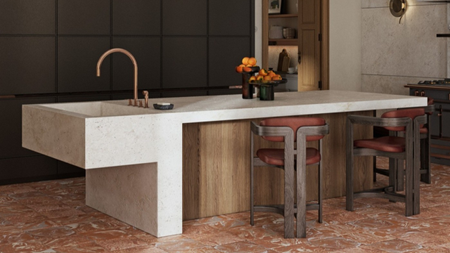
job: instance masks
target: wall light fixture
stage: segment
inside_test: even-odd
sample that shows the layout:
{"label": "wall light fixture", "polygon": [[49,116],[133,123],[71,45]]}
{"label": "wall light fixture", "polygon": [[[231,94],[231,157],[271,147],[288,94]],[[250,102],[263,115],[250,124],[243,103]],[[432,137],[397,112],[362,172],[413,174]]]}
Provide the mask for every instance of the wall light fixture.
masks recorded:
{"label": "wall light fixture", "polygon": [[392,15],[396,17],[400,17],[399,23],[400,23],[402,18],[406,11],[407,7],[407,1],[405,0],[390,0],[389,8]]}

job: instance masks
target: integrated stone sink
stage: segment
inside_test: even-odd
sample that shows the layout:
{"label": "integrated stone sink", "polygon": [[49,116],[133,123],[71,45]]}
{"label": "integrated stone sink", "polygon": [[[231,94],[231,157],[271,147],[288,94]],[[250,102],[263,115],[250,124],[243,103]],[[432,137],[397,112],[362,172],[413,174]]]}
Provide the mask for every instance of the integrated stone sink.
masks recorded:
{"label": "integrated stone sink", "polygon": [[123,100],[119,101],[67,103],[30,105],[23,105],[23,146],[32,150],[85,169],[99,168],[153,162],[157,159],[151,155],[156,153],[155,146],[148,145],[148,140],[152,138],[154,134],[161,134],[157,131],[150,131],[149,126],[158,124],[158,119],[165,118],[163,114],[152,115],[155,110],[153,109],[128,106],[128,101]]}
{"label": "integrated stone sink", "polygon": [[144,109],[127,105],[127,101],[109,101],[107,102],[85,102],[71,103],[49,104],[40,105],[40,106],[53,109],[58,112],[63,114],[77,116],[77,114],[81,117],[98,117],[117,116],[136,115],[145,113]]}

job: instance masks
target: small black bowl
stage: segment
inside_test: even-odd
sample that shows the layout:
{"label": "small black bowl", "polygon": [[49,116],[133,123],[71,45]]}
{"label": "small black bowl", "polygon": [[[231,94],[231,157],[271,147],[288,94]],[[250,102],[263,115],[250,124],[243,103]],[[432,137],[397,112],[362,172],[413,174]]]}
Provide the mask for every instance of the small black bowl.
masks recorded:
{"label": "small black bowl", "polygon": [[173,104],[167,105],[163,105],[153,104],[153,106],[155,109],[162,110],[169,110],[174,108],[174,105]]}

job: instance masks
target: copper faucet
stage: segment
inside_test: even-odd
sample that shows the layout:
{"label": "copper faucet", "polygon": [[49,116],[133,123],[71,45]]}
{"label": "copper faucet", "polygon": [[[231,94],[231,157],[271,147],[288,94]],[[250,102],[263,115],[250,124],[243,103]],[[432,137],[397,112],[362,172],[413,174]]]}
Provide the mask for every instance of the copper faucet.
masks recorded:
{"label": "copper faucet", "polygon": [[128,56],[132,62],[134,66],[134,106],[138,106],[137,84],[138,68],[136,60],[130,52],[124,49],[120,48],[114,48],[105,52],[99,59],[97,63],[97,77],[101,76],[100,75],[100,67],[104,59],[110,54],[118,52],[122,53]]}

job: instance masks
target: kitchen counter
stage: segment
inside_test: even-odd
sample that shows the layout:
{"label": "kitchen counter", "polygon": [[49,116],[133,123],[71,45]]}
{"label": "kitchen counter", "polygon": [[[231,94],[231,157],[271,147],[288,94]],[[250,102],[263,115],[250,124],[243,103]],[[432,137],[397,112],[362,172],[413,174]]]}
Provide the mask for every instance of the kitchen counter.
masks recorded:
{"label": "kitchen counter", "polygon": [[[82,168],[86,169],[86,204],[158,237],[178,234],[182,233],[182,218],[211,214],[207,209],[214,205],[203,196],[199,196],[199,180],[191,172],[197,171],[196,167],[218,159],[234,161],[242,156],[242,150],[247,150],[248,138],[239,138],[240,134],[249,134],[248,120],[269,117],[304,115],[320,115],[325,117],[330,125],[330,152],[325,151],[331,166],[335,159],[346,159],[341,155],[343,140],[336,141],[343,136],[337,132],[345,132],[345,118],[348,113],[365,113],[370,115],[373,110],[425,106],[428,99],[421,97],[405,96],[347,91],[312,91],[299,93],[292,92],[275,93],[275,101],[261,101],[257,99],[242,99],[240,95],[235,95],[150,99],[150,105],[159,102],[169,102],[174,104],[176,108],[167,111],[129,107],[126,101],[117,101],[53,104],[23,105],[22,143],[24,147]],[[203,150],[202,145],[212,145],[217,148],[223,138],[231,143],[242,142],[229,157],[225,157],[231,149],[224,148],[223,152],[209,153]],[[237,198],[236,211],[249,206],[247,197],[230,189],[218,188],[222,192],[231,191]],[[248,174],[248,166],[246,161],[238,161],[239,173]],[[232,124],[230,137],[225,135],[221,124]],[[221,168],[216,163],[204,169],[220,168],[221,173],[229,169],[228,165]],[[233,183],[240,180],[234,172],[228,175]],[[345,167],[336,163],[335,170],[341,173]],[[218,123],[205,132],[199,131],[203,127]],[[216,213],[225,213],[231,210],[215,210]],[[199,158],[187,155],[199,152]],[[195,207],[192,201],[201,203],[200,207]],[[221,205],[229,205],[226,200],[227,196]],[[196,209],[205,209],[194,214]],[[242,187],[248,187],[243,180]],[[362,135],[371,135],[370,131]],[[328,145],[324,140],[324,148]],[[216,131],[219,126],[222,130]]]}

